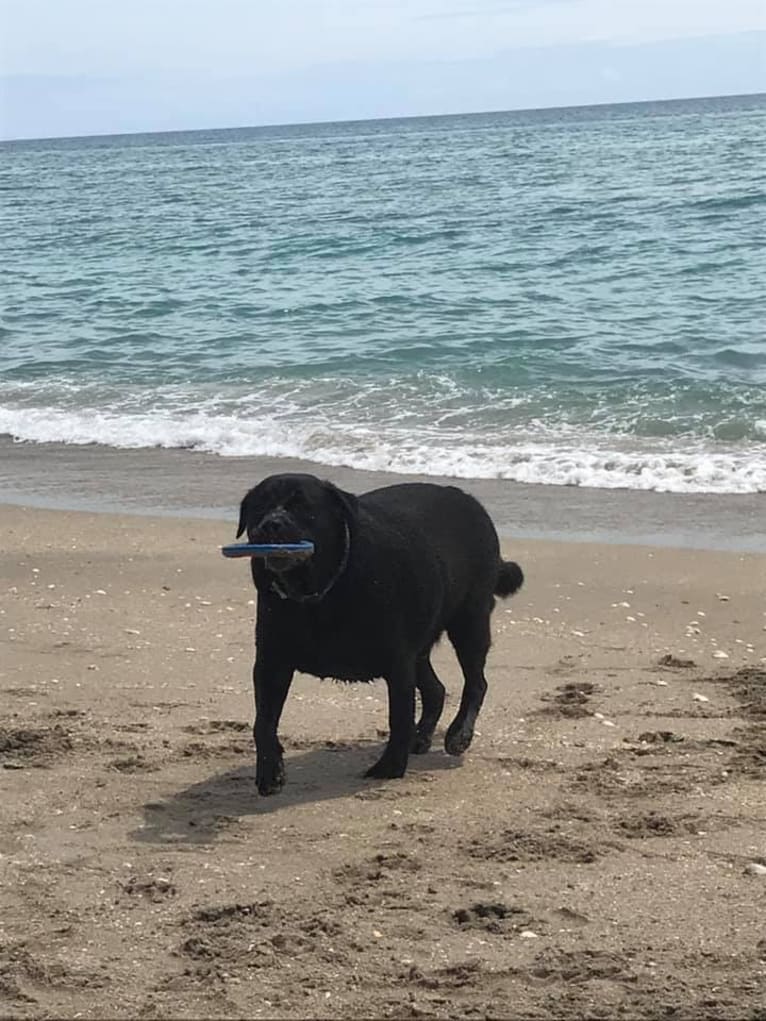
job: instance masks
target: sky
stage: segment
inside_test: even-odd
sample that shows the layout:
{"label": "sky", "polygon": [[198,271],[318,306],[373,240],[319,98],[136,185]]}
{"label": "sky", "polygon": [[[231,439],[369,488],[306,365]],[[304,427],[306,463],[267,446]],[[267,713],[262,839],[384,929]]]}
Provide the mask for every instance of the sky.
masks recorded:
{"label": "sky", "polygon": [[760,92],[766,91],[766,0],[377,0],[0,0],[0,138],[13,138],[172,130],[481,111]]}

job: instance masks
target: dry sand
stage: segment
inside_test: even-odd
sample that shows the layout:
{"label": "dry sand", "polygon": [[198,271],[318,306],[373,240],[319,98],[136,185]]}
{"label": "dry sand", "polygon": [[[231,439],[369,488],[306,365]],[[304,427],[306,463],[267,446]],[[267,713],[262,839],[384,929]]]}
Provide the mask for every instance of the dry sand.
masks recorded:
{"label": "dry sand", "polygon": [[[2,521],[0,728],[2,819],[0,830],[0,1015],[14,1017],[241,1017],[766,1018],[766,697],[766,556],[747,554],[526,541],[507,546],[529,576],[523,591],[496,611],[487,700],[473,747],[461,763],[436,747],[400,781],[365,781],[360,774],[376,756],[386,718],[384,686],[345,686],[299,677],[282,720],[289,781],[280,797],[256,797],[250,739],[253,598],[246,565],[220,559],[216,546],[233,538],[227,523],[69,513],[4,507]],[[434,658],[451,695],[443,724],[454,710],[460,683],[451,650],[444,644]]]}

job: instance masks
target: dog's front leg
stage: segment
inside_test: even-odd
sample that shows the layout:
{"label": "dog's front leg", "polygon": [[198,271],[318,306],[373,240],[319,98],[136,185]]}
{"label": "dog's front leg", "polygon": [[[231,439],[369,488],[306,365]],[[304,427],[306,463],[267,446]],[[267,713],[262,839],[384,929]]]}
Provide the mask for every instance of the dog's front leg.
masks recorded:
{"label": "dog's front leg", "polygon": [[391,670],[385,679],[388,687],[389,709],[389,740],[381,758],[364,775],[373,778],[398,778],[404,776],[415,731],[415,662]]}
{"label": "dog's front leg", "polygon": [[267,659],[259,654],[256,659],[253,671],[255,710],[254,738],[256,750],[256,783],[259,793],[265,796],[277,793],[285,783],[285,773],[283,761],[283,749],[277,735],[278,724],[293,676],[293,668],[282,664],[269,663]]}

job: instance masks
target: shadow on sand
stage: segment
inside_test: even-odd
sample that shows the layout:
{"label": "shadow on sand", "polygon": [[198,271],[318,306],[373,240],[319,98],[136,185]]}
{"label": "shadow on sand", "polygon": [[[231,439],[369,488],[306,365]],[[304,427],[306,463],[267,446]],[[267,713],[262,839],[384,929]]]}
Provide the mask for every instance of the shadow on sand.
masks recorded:
{"label": "shadow on sand", "polygon": [[137,842],[167,844],[209,844],[225,838],[227,829],[241,817],[264,815],[301,805],[348,797],[371,800],[399,797],[435,771],[459,768],[462,760],[447,756],[438,748],[422,756],[412,756],[405,779],[385,781],[364,779],[362,774],[375,759],[381,742],[368,741],[338,746],[321,746],[286,754],[287,783],[279,795],[263,798],[256,793],[254,762],[216,774],[179,790],[162,801],[147,802],[143,807],[144,824],[129,835]]}

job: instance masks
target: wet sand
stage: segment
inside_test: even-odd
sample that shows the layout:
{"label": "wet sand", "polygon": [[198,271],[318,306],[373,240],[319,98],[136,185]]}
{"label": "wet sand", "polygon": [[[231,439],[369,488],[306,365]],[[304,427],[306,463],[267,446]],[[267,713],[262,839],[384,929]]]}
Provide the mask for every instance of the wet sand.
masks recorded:
{"label": "wet sand", "polygon": [[[296,679],[282,722],[289,782],[280,796],[259,800],[253,787],[251,669],[254,598],[245,563],[223,561],[216,548],[232,538],[231,521],[71,512],[2,506],[0,653],[0,1015],[21,1018],[435,1017],[753,1019],[766,1012],[766,650],[765,555],[510,537],[514,506],[506,527],[506,553],[524,565],[528,582],[495,612],[488,695],[473,746],[462,761],[447,757],[438,743],[398,782],[361,779],[386,735],[384,687]],[[247,479],[249,467],[224,464],[217,484],[191,475],[180,498],[201,507],[200,494],[212,492],[216,514]],[[446,642],[434,657],[450,695],[439,736],[455,712],[460,687],[458,669]],[[160,493],[172,459],[163,453],[151,478]],[[92,462],[79,490],[86,499],[95,485]],[[142,500],[151,489],[145,475],[132,494]],[[115,487],[115,503],[131,501]]]}
{"label": "wet sand", "polygon": [[[116,513],[164,514],[236,520],[236,504],[245,490],[267,475],[278,471],[309,471],[356,493],[400,481],[405,477],[273,458],[226,458],[183,450],[117,450],[106,447],[16,443],[0,438],[0,502],[35,506],[84,509]],[[501,480],[459,480],[433,477],[426,480],[459,485],[477,496],[489,509],[502,536],[591,542],[632,543],[689,548],[766,552],[766,494],[719,495],[658,493],[647,491],[529,485]]]}

